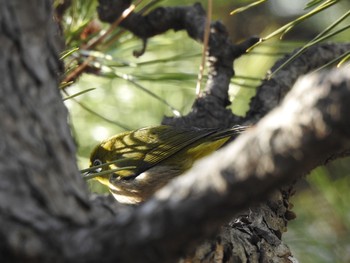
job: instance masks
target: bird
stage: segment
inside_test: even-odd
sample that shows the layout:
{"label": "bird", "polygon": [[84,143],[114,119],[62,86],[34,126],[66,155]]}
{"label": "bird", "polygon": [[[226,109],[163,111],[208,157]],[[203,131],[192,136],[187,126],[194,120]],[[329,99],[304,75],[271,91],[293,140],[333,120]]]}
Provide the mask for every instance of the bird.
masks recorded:
{"label": "bird", "polygon": [[118,202],[128,204],[138,204],[147,200],[159,189],[169,182],[173,178],[182,174],[186,171],[191,168],[195,161],[214,152],[230,140],[236,137],[247,128],[243,126],[236,126],[226,129],[183,128],[179,127],[164,125],[158,125],[125,132],[115,135],[103,141],[96,146],[91,153],[90,158],[90,166],[88,174],[89,179],[93,178],[97,180],[108,187],[111,193]]}

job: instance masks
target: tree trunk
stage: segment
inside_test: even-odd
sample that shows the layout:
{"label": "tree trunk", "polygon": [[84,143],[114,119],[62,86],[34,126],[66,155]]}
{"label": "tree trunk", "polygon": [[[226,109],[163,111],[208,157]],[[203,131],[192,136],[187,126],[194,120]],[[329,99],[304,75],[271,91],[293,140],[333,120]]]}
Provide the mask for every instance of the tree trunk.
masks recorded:
{"label": "tree trunk", "polygon": [[53,246],[48,232],[60,231],[69,224],[83,224],[87,222],[86,213],[89,207],[86,188],[79,178],[75,154],[76,150],[67,123],[67,111],[62,101],[58,88],[58,79],[61,69],[61,63],[58,57],[60,40],[57,36],[57,29],[52,19],[51,1],[45,1],[12,1],[0,0],[0,41],[1,45],[0,54],[0,78],[1,106],[0,117],[2,124],[0,128],[1,143],[0,150],[1,159],[0,166],[1,185],[0,200],[1,221],[0,226],[1,240],[0,244],[1,258],[10,262],[28,262],[46,258],[54,258],[60,255],[60,248]]}

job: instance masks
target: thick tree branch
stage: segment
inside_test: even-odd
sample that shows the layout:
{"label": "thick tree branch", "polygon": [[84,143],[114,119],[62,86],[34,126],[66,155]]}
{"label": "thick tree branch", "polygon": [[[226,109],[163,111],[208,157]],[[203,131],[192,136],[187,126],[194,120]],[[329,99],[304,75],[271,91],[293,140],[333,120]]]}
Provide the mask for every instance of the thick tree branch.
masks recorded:
{"label": "thick tree branch", "polygon": [[157,192],[153,199],[123,215],[101,225],[94,231],[86,231],[81,237],[89,242],[107,244],[109,240],[113,240],[113,250],[97,246],[93,254],[104,254],[124,262],[150,262],[154,261],[171,262],[175,255],[181,255],[200,239],[215,235],[221,224],[247,207],[266,198],[275,188],[288,184],[329,158],[330,154],[340,152],[350,147],[350,109],[348,105],[350,98],[350,77],[349,70],[343,69],[309,75],[298,81],[281,105],[248,131],[227,147],[210,157],[199,162],[187,173],[171,182],[164,188]]}
{"label": "thick tree branch", "polygon": [[[244,122],[254,123],[265,115],[280,103],[299,77],[312,71],[330,62],[335,58],[344,54],[350,50],[350,43],[327,43],[325,44],[318,45],[308,48],[303,54],[299,56],[291,63],[280,70],[270,79],[266,80],[258,87],[256,96],[252,98],[249,110],[244,119]],[[281,59],[272,67],[270,71],[273,72],[283,63],[295,53],[299,50],[297,49],[292,53]]]}

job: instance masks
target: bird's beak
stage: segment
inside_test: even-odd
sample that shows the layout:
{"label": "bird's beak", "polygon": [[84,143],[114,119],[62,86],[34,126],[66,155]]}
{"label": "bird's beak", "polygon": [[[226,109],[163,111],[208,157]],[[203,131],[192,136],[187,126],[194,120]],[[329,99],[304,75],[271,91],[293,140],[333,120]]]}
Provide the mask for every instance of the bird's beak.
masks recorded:
{"label": "bird's beak", "polygon": [[91,167],[80,171],[82,175],[84,180],[89,180],[101,175],[102,168]]}
{"label": "bird's beak", "polygon": [[97,171],[89,171],[82,174],[84,180],[89,180],[94,178],[98,176]]}
{"label": "bird's beak", "polygon": [[131,166],[127,167],[119,168],[108,170],[106,170],[102,171],[102,168],[97,168],[93,167],[79,171],[82,173],[83,177],[85,180],[89,180],[97,177],[101,177],[108,176],[113,173],[119,171],[134,169],[136,167],[134,166]]}

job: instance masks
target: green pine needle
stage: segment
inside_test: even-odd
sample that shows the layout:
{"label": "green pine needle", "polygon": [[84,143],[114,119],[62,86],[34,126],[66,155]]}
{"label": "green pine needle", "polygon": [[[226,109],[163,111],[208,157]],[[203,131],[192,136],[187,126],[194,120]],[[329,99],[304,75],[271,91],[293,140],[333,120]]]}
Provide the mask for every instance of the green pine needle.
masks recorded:
{"label": "green pine needle", "polygon": [[262,3],[268,1],[266,0],[259,0],[257,1],[242,7],[236,9],[230,12],[230,15],[235,15],[237,14],[245,11]]}

